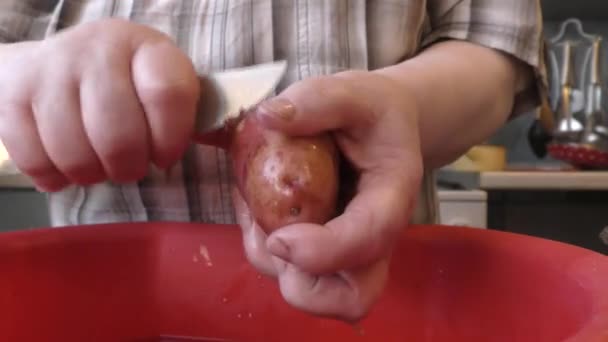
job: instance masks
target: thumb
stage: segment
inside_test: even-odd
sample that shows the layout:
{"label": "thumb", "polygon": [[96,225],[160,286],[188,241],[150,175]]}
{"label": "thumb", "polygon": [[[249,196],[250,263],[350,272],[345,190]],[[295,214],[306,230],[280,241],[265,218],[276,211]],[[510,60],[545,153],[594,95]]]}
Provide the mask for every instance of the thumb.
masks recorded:
{"label": "thumb", "polygon": [[370,107],[364,103],[364,97],[354,81],[344,77],[330,76],[322,76],[308,79],[295,83],[278,95],[259,104],[256,114],[263,124],[270,128],[279,130],[293,136],[304,135],[312,135],[326,131],[341,129],[346,129],[368,123],[374,117]]}

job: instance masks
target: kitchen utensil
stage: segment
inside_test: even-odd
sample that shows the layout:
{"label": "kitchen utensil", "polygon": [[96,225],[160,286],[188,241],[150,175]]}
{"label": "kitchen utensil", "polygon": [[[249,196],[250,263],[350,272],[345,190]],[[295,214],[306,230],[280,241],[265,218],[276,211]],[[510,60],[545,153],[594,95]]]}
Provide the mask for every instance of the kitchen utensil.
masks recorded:
{"label": "kitchen utensil", "polygon": [[0,330],[4,341],[126,341],[158,341],[164,336],[203,336],[241,342],[355,341],[360,342],[444,341],[595,342],[608,340],[608,257],[576,246],[528,236],[497,231],[445,226],[408,226],[395,241],[388,282],[377,303],[367,317],[356,323],[309,315],[287,304],[282,297],[276,279],[260,275],[248,262],[243,252],[240,228],[235,226],[156,222],[152,223],[121,223],[9,232],[0,234]]}
{"label": "kitchen utensil", "polygon": [[[273,92],[286,72],[287,64],[285,60],[272,62],[222,71],[199,77],[202,93],[196,112],[196,120],[195,135],[193,139],[196,143],[221,145],[222,135],[222,130],[227,122],[238,117],[243,111],[253,107]],[[0,159],[0,163],[10,164],[10,159],[6,155],[4,160]],[[0,140],[0,151],[5,150]]]}
{"label": "kitchen utensil", "polygon": [[563,43],[563,57],[561,85],[561,90],[557,112],[556,127],[552,134],[555,141],[560,144],[575,142],[579,140],[583,130],[583,126],[580,121],[575,118],[572,109],[572,104],[573,88],[575,83],[574,78],[574,73],[573,54],[571,46],[571,42],[567,41]]}
{"label": "kitchen utensil", "polygon": [[198,135],[222,129],[227,121],[238,117],[241,113],[257,104],[273,92],[285,73],[287,65],[284,60],[252,66],[232,69],[210,74],[209,76],[200,78],[204,93],[198,105],[196,131]]}
{"label": "kitchen utensil", "polygon": [[585,125],[582,136],[579,141],[572,142],[565,144],[561,144],[555,143],[548,147],[553,157],[568,162],[581,168],[590,169],[601,169],[608,168],[608,114],[605,109],[604,92],[603,85],[601,79],[601,38],[597,37],[594,42],[592,48],[592,55],[589,78],[590,82],[587,91],[585,114]]}
{"label": "kitchen utensil", "polygon": [[548,154],[547,146],[553,138],[549,132],[550,132],[551,127],[554,127],[554,114],[546,97],[541,97],[541,104],[537,112],[537,116],[533,121],[528,131],[528,142],[533,152],[537,158],[543,158]]}
{"label": "kitchen utensil", "polygon": [[[579,50],[582,46],[584,50],[582,62],[581,70],[585,70],[589,62],[591,50],[586,48],[594,42],[596,35],[590,34],[584,31],[582,22],[576,18],[568,18],[561,23],[558,31],[554,36],[547,39],[548,48],[547,53],[549,71],[550,87],[550,98],[553,99],[550,107],[556,108],[561,86],[560,70],[558,59],[556,55],[556,48],[562,52],[564,48],[564,43],[567,42],[572,46],[576,46]],[[578,79],[578,83],[573,90],[574,97],[573,110],[575,112],[579,111],[584,106],[580,89],[584,89],[587,82],[584,72]],[[575,69],[574,73],[579,74]]]}
{"label": "kitchen utensil", "polygon": [[586,123],[584,133],[582,140],[582,144],[589,148],[598,150],[604,152],[608,152],[608,114],[605,108],[606,103],[604,97],[604,92],[603,83],[601,79],[601,69],[602,58],[601,37],[597,37],[593,45],[592,60],[590,74],[590,84],[587,91],[586,112]]}
{"label": "kitchen utensil", "polygon": [[573,26],[576,32],[576,38],[581,38],[587,40],[591,42],[595,40],[595,36],[587,33],[583,30],[582,23],[579,19],[575,18],[568,18],[561,23],[558,32],[552,37],[548,41],[552,44],[557,44],[563,39],[571,39],[571,37],[568,37],[569,33],[570,27]]}

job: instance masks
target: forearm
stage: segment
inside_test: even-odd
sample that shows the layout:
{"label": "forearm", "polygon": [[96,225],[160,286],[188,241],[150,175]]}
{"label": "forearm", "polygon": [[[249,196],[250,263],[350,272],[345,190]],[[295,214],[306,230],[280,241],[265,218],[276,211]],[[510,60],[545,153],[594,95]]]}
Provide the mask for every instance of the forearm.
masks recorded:
{"label": "forearm", "polygon": [[419,125],[422,152],[426,168],[437,168],[449,163],[464,153],[470,146],[485,141],[507,120],[513,105],[515,93],[523,89],[530,80],[529,70],[520,63],[505,55],[493,50],[466,42],[454,41],[448,41],[434,45],[419,55],[400,64],[376,71],[395,80],[416,98],[419,111]]}

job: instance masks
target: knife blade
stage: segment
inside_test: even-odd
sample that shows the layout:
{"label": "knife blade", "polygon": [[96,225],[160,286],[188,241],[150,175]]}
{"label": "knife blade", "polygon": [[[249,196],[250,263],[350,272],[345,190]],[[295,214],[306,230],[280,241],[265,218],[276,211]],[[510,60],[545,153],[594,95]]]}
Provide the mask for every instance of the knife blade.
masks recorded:
{"label": "knife blade", "polygon": [[282,60],[252,66],[237,68],[211,74],[206,77],[200,77],[201,87],[201,97],[199,101],[197,112],[195,132],[199,136],[222,129],[227,121],[238,117],[242,111],[248,110],[272,94],[283,77],[286,71],[287,65],[286,61]]}

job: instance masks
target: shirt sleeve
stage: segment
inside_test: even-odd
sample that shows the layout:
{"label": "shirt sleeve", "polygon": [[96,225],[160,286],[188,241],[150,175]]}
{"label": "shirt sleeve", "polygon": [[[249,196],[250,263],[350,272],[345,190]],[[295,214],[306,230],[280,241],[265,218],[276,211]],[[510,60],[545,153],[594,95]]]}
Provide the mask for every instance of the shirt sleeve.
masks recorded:
{"label": "shirt sleeve", "polygon": [[49,28],[54,27],[57,20],[55,13],[59,5],[63,1],[59,0],[0,0],[0,43],[9,43],[30,40],[38,40],[44,38]]}
{"label": "shirt sleeve", "polygon": [[422,46],[425,47],[443,39],[459,39],[496,49],[514,57],[527,64],[530,68],[534,75],[534,82],[528,89],[516,95],[512,115],[517,115],[537,108],[540,103],[541,97],[546,97],[548,93],[548,88],[546,64],[546,46],[543,35],[543,22],[540,2],[532,0],[429,0],[427,6],[428,24],[422,39]]}

